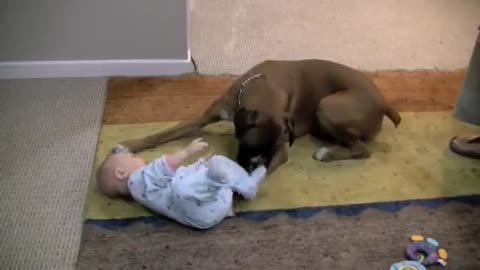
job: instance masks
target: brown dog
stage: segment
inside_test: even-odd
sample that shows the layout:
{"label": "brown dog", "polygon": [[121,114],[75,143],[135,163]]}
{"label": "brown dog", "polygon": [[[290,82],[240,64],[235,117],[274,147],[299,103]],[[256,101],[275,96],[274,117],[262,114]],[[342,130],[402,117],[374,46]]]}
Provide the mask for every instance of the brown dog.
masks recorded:
{"label": "brown dog", "polygon": [[315,159],[327,162],[336,160],[369,158],[370,154],[364,143],[374,138],[381,129],[384,114],[397,126],[400,122],[402,117],[387,104],[375,85],[368,77],[358,71],[343,65],[323,60],[301,60],[299,61],[266,61],[255,66],[235,81],[226,94],[218,99],[199,117],[193,120],[182,122],[175,126],[162,132],[143,138],[122,142],[114,151],[126,148],[133,153],[173,140],[191,135],[207,125],[222,120],[233,121],[235,126],[235,135],[239,142],[239,149],[237,160],[241,166],[249,170],[255,167],[260,160],[266,164],[270,173],[288,160],[285,143],[292,145],[295,139],[309,133],[318,138],[329,140],[335,144],[330,147],[320,147],[314,154]]}

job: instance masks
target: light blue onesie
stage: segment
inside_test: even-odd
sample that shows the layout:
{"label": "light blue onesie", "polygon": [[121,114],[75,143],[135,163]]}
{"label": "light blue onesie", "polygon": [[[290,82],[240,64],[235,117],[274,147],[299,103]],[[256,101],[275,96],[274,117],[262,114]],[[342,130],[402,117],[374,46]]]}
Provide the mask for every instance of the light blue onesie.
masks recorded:
{"label": "light blue onesie", "polygon": [[202,159],[188,166],[181,166],[176,171],[172,171],[166,166],[165,157],[157,159],[131,174],[129,178],[128,187],[133,198],[148,208],[160,214],[164,215],[185,225],[200,229],[207,229],[213,227],[227,217],[233,215],[232,207],[233,197],[233,192],[237,192],[247,199],[254,199],[259,184],[266,174],[266,169],[262,166],[253,171],[250,175],[235,162],[223,156],[215,155],[205,163]]}

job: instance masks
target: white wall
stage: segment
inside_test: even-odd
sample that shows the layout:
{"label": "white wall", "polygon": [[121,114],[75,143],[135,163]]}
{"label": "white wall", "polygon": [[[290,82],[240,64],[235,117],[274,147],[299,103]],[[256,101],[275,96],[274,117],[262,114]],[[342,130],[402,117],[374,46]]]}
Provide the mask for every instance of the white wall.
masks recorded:
{"label": "white wall", "polygon": [[[191,67],[188,49],[187,0],[41,0],[1,0],[0,5],[0,77],[12,77],[12,72],[16,73],[18,77],[22,77],[21,70],[27,68],[25,71],[34,77],[50,77],[63,70],[68,74],[60,74],[56,76],[76,76],[131,75],[140,75],[144,73],[165,74],[173,74],[187,72]],[[152,69],[159,69],[170,64],[171,70],[146,72]],[[90,69],[79,73],[74,71],[77,67]],[[41,71],[39,76],[33,76],[32,69]],[[131,73],[125,65],[133,63]],[[47,73],[47,67],[53,68]]]}

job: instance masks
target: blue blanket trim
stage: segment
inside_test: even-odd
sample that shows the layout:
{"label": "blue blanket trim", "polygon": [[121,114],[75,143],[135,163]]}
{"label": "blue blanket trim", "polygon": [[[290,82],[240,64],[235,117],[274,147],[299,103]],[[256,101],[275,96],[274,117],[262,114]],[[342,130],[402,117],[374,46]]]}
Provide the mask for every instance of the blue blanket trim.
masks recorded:
{"label": "blue blanket trim", "polygon": [[[449,202],[458,202],[474,206],[480,205],[480,195],[469,195],[463,196],[434,199],[425,199],[390,202],[386,202],[359,204],[340,206],[312,207],[308,207],[293,209],[256,211],[244,212],[238,213],[236,216],[250,221],[261,222],[265,221],[280,214],[285,214],[292,218],[307,219],[322,211],[326,211],[330,213],[334,213],[341,216],[354,216],[369,208],[392,213],[396,212],[407,206],[415,205],[435,209]],[[166,218],[157,215],[157,216],[144,217],[121,219],[99,220],[89,219],[84,222],[87,224],[93,224],[104,229],[113,230],[117,230],[137,222],[141,222],[158,226],[164,226],[172,223],[172,221]]]}

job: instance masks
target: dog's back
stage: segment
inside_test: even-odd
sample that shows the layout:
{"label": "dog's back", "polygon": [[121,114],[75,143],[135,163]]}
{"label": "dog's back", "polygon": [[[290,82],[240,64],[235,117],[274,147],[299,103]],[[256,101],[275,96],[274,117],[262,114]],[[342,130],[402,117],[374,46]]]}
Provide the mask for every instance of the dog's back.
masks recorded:
{"label": "dog's back", "polygon": [[[315,118],[315,113],[318,108],[319,101],[324,98],[337,92],[349,90],[349,93],[354,96],[362,106],[373,108],[378,108],[378,113],[385,115],[397,126],[401,119],[398,113],[389,106],[386,102],[376,86],[370,78],[362,72],[345,65],[326,60],[312,59],[304,60],[267,60],[253,67],[237,80],[241,82],[250,76],[257,74],[263,74],[278,96],[274,98],[269,91],[268,95],[263,95],[256,96],[256,103],[265,104],[281,100],[287,103],[276,108],[294,108],[290,113],[296,125],[296,133],[300,136],[306,134]],[[288,98],[278,98],[283,95],[288,96]],[[252,91],[262,91],[262,89],[255,89]],[[258,99],[267,99],[265,102]],[[347,110],[350,108],[341,108]]]}

